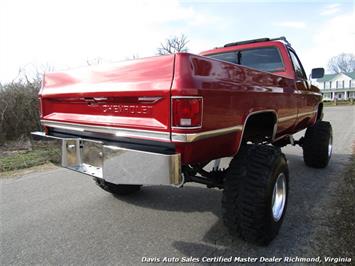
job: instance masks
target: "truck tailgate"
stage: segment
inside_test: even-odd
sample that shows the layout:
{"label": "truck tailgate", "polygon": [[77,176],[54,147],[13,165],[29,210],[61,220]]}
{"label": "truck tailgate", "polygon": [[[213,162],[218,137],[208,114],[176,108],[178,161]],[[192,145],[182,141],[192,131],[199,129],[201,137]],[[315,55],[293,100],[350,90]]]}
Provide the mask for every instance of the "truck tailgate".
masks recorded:
{"label": "truck tailgate", "polygon": [[58,125],[72,125],[72,129],[81,125],[86,126],[87,130],[104,127],[155,131],[170,133],[170,92],[174,68],[174,55],[160,56],[117,63],[106,66],[100,66],[81,68],[69,71],[49,73],[45,75],[42,88],[40,92],[41,104],[41,115],[42,123],[54,127]]}

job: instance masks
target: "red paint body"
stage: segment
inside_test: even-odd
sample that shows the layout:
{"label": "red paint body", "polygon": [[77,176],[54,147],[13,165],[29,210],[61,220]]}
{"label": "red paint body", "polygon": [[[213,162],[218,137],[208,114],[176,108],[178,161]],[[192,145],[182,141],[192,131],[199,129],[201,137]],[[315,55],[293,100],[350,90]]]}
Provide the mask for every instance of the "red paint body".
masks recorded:
{"label": "red paint body", "polygon": [[[197,55],[186,53],[141,59],[114,64],[107,67],[103,66],[85,68],[62,72],[46,74],[40,94],[42,102],[42,119],[46,120],[91,125],[116,127],[172,133],[195,133],[221,129],[245,124],[251,113],[263,111],[276,113],[278,120],[275,138],[293,134],[315,122],[321,97],[318,88],[312,86],[305,80],[297,80],[285,43],[277,41],[270,41],[211,50]],[[242,137],[243,130],[192,142],[175,142],[176,152],[181,153],[183,165],[209,161],[213,159],[234,155],[238,151]],[[269,73],[209,58],[203,55],[266,46],[274,46],[279,49],[285,68],[282,72]],[[194,129],[177,129],[171,127],[171,96],[203,96],[202,128]],[[144,101],[143,97],[158,97],[156,102]]]}

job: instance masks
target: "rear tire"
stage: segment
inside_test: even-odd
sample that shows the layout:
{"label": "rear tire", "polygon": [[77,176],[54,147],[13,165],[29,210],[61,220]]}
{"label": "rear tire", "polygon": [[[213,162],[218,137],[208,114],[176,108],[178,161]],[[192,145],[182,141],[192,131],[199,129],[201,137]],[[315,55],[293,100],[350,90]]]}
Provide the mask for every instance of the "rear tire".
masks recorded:
{"label": "rear tire", "polygon": [[332,151],[332,140],[333,142],[332,128],[330,123],[325,121],[317,121],[314,125],[307,128],[302,146],[303,150],[303,156],[305,164],[308,166],[316,168],[325,168],[328,164],[331,157]]}
{"label": "rear tire", "polygon": [[135,193],[141,190],[141,185],[129,185],[115,184],[107,182],[106,181],[101,179],[95,178],[96,184],[101,188],[106,191],[115,195],[127,195]]}
{"label": "rear tire", "polygon": [[[231,162],[224,183],[224,189],[222,203],[223,220],[230,233],[247,241],[260,245],[267,245],[274,239],[278,232],[283,221],[287,205],[288,189],[288,182],[289,176],[286,158],[279,148],[267,145],[244,145]],[[273,192],[277,189],[277,193]]]}

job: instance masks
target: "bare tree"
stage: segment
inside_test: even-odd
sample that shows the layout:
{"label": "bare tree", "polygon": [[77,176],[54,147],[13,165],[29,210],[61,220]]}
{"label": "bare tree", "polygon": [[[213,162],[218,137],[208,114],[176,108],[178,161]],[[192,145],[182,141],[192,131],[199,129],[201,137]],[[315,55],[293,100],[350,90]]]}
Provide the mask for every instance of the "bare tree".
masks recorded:
{"label": "bare tree", "polygon": [[131,56],[127,56],[126,55],[125,60],[132,60],[139,59],[140,58],[139,54],[132,54]]}
{"label": "bare tree", "polygon": [[27,74],[23,73],[21,78],[18,79],[3,85],[0,89],[0,145],[1,145],[10,140],[14,140],[25,137],[28,137],[31,131],[38,130],[40,129],[40,122],[38,109],[39,103],[38,96],[38,92],[40,88],[40,80]]}
{"label": "bare tree", "polygon": [[334,73],[349,72],[355,71],[355,55],[350,53],[343,53],[341,54],[340,54],[331,58],[328,62],[328,69],[329,71]]}
{"label": "bare tree", "polygon": [[38,94],[43,76],[43,72],[53,71],[54,68],[47,64],[38,66],[31,64],[27,64],[19,69],[17,76],[12,81],[0,84],[0,146],[9,140],[15,140],[24,137],[28,137],[31,131],[37,130],[41,129],[38,109],[39,105]]}
{"label": "bare tree", "polygon": [[40,65],[28,64],[23,66],[19,68],[17,75],[12,81],[12,83],[20,83],[28,85],[30,85],[33,87],[39,87],[41,83],[43,76],[44,72],[50,72],[54,71],[54,67],[47,63],[45,64]]}
{"label": "bare tree", "polygon": [[94,57],[96,58],[91,58],[90,60],[89,57],[86,61],[87,65],[89,66],[102,64],[104,60],[102,59],[104,58],[98,57]]}
{"label": "bare tree", "polygon": [[172,38],[167,39],[165,43],[161,43],[161,47],[158,48],[158,55],[173,54],[173,53],[182,52],[186,52],[188,51],[187,44],[189,41],[185,35],[183,33],[180,37],[176,36],[170,37]]}

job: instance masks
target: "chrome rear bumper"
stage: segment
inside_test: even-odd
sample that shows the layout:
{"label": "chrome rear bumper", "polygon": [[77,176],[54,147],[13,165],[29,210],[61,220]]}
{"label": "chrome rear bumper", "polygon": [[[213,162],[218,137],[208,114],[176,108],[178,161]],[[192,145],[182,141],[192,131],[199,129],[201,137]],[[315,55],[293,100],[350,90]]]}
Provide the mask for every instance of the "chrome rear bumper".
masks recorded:
{"label": "chrome rear bumper", "polygon": [[47,135],[43,132],[31,132],[33,141],[39,141],[44,142],[57,150],[59,165],[66,168],[94,177],[103,179],[108,182],[116,184],[160,185],[180,185],[184,182],[181,173],[181,159],[180,154],[175,154],[169,155],[123,148],[118,146],[105,145],[103,142],[79,138],[63,138]]}

